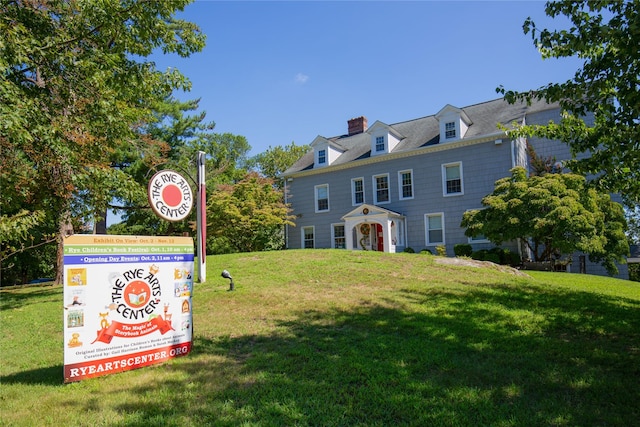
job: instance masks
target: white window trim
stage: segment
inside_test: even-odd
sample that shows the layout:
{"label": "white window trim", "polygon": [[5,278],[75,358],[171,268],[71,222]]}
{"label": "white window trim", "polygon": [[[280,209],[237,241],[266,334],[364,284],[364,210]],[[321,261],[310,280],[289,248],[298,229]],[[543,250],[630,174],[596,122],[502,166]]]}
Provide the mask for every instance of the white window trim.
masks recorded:
{"label": "white window trim", "polygon": [[[460,196],[464,195],[464,182],[463,169],[463,165],[462,160],[458,162],[454,162],[443,164],[441,165],[442,185],[443,197],[451,197]],[[457,193],[447,193],[447,186],[446,167],[457,166],[459,167],[460,177],[461,191]]]}
{"label": "white window trim", "polygon": [[[374,205],[380,205],[387,204],[391,203],[391,185],[389,175],[389,173],[384,173],[382,174],[377,174],[372,176],[373,193]],[[381,201],[383,202],[378,201],[378,189],[376,179],[380,177],[386,177],[387,181],[387,185],[388,199],[387,201]]]}
{"label": "white window trim", "polygon": [[[433,213],[429,213],[424,215],[425,232],[425,242],[426,246],[433,246],[444,245],[446,244],[445,221],[443,212],[435,212]],[[432,217],[438,217],[438,215],[441,219],[442,227],[442,242],[429,242],[429,218]]]}
{"label": "white window trim", "polygon": [[315,227],[316,226],[305,226],[301,228],[301,249],[309,249],[305,247],[305,230],[310,228],[312,229],[313,237],[313,249],[315,249],[316,238]]}
{"label": "white window trim", "polygon": [[[351,181],[352,206],[358,206],[364,204],[366,201],[365,184],[364,177],[358,177],[356,178],[352,178]],[[356,202],[355,195],[355,182],[357,181],[361,181],[362,183],[362,191],[363,201],[361,202],[360,203]]]}
{"label": "white window trim", "polygon": [[468,242],[469,244],[486,243],[490,243],[490,240],[486,239],[476,239],[478,240],[471,238],[473,237],[468,237]]}
{"label": "white window trim", "polygon": [[[375,153],[385,153],[387,150],[387,137],[384,135],[378,135],[374,137],[374,147]],[[378,138],[382,139],[382,149],[378,149]]]}
{"label": "white window trim", "polygon": [[[329,186],[328,184],[327,184],[320,184],[322,185],[318,185],[314,186],[314,203],[315,213],[320,213],[329,212],[330,210]],[[326,187],[327,195],[327,209],[323,210],[319,210],[318,207],[318,189],[322,187]]]}
{"label": "white window trim", "polygon": [[[406,170],[402,170],[398,172],[398,188],[399,200],[409,200],[413,199],[415,194],[414,189],[414,176],[413,171],[412,169],[408,169]],[[406,174],[404,173],[409,173],[411,176],[411,196],[409,197],[403,197],[403,189],[402,174]]]}
{"label": "white window trim", "polygon": [[338,226],[342,226],[344,229],[344,234],[342,237],[344,240],[344,249],[346,249],[346,242],[347,238],[346,231],[346,227],[345,223],[332,223],[331,226],[331,248],[336,250],[335,245],[335,238],[336,240],[335,231],[335,227]]}

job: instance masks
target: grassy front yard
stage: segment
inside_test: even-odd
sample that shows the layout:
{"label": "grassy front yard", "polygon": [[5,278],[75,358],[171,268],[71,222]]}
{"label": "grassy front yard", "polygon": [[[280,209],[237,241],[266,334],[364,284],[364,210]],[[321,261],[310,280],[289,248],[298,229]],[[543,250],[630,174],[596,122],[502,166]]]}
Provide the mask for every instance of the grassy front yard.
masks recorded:
{"label": "grassy front yard", "polygon": [[[640,417],[640,283],[578,274],[534,272],[524,277],[495,269],[436,264],[430,255],[308,250],[214,256],[208,259],[208,282],[194,285],[194,349],[191,355],[160,365],[66,385],[62,385],[62,287],[48,287],[2,290],[0,294],[0,426],[52,425],[105,426],[194,425],[243,426],[402,426],[565,426],[588,425],[627,426],[637,424]],[[228,282],[219,276],[227,268],[235,278],[236,292],[228,292]]]}

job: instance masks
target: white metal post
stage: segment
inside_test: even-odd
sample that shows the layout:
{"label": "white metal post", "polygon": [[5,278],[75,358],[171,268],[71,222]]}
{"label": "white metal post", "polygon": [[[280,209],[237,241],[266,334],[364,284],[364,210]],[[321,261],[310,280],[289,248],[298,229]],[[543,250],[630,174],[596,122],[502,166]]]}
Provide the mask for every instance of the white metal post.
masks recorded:
{"label": "white metal post", "polygon": [[197,249],[198,265],[198,283],[204,283],[206,279],[206,196],[205,173],[205,153],[199,150],[197,157],[198,179],[197,216],[197,239],[198,245]]}

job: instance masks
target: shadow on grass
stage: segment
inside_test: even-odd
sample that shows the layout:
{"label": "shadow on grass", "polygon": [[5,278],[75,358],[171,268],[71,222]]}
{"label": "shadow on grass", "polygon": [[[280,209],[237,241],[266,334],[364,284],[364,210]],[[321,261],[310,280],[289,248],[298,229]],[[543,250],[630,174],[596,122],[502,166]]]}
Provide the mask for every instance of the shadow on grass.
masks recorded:
{"label": "shadow on grass", "polygon": [[14,384],[37,385],[57,386],[63,384],[63,366],[59,365],[60,366],[55,366],[33,369],[3,376],[0,376],[0,384]]}
{"label": "shadow on grass", "polygon": [[19,308],[30,304],[54,301],[58,302],[63,292],[61,286],[39,286],[27,288],[29,292],[10,292],[10,290],[0,290],[0,310],[5,310]]}
{"label": "shadow on grass", "polygon": [[[277,320],[271,335],[231,336],[195,336],[193,354],[147,370],[143,380],[118,382],[118,392],[132,397],[110,408],[123,415],[123,420],[108,425],[135,426],[162,425],[294,425],[351,426],[355,425],[460,426],[636,425],[640,415],[637,403],[640,399],[640,302],[588,293],[508,286],[473,286],[463,291],[431,288],[402,290],[394,299],[362,304],[351,310],[306,311],[294,314],[295,320]],[[0,383],[60,385],[62,366],[53,366],[0,377]],[[66,402],[67,408],[81,413],[98,411],[102,391],[91,384],[87,398]],[[229,322],[234,322],[232,311],[228,313]],[[154,377],[154,369],[164,373]]]}
{"label": "shadow on grass", "polygon": [[250,425],[316,425],[331,426],[370,425],[461,426],[494,425],[514,426],[527,425],[634,425],[640,417],[638,406],[640,370],[640,321],[638,301],[625,301],[584,293],[547,293],[543,290],[500,288],[476,288],[464,296],[441,290],[407,290],[403,292],[404,307],[369,304],[350,311],[299,312],[295,321],[281,321],[277,326],[278,333],[268,336],[196,337],[192,356],[171,366],[188,380],[164,381],[132,389],[133,394],[144,394],[150,389],[172,390],[168,398],[126,403],[117,409],[137,417],[120,425],[146,425],[188,413],[191,421],[221,426]]}

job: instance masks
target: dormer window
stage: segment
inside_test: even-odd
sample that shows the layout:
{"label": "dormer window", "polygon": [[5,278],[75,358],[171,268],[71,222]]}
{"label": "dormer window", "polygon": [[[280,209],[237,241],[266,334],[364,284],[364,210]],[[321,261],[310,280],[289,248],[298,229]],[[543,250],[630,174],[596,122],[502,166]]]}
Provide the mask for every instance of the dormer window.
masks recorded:
{"label": "dormer window", "polygon": [[326,163],[326,150],[323,149],[318,151],[318,164],[321,165]]}
{"label": "dormer window", "polygon": [[370,135],[371,141],[371,154],[372,156],[388,154],[393,151],[403,138],[394,128],[378,121],[365,132]]}
{"label": "dormer window", "polygon": [[463,109],[447,105],[436,114],[435,117],[439,122],[440,132],[440,142],[449,142],[459,140],[464,138],[467,131],[472,122]]}
{"label": "dormer window", "polygon": [[323,137],[319,136],[310,144],[314,151],[314,167],[325,167],[329,166],[341,156],[345,151],[344,147],[334,141],[331,141]]}
{"label": "dormer window", "polygon": [[456,126],[455,122],[446,122],[445,125],[445,138],[448,139],[456,138]]}

